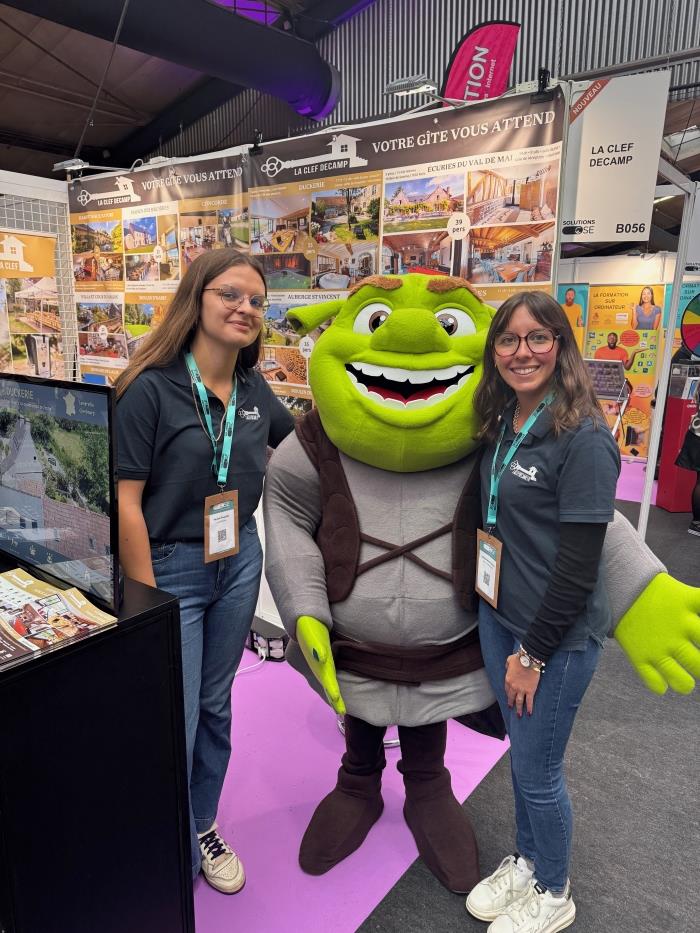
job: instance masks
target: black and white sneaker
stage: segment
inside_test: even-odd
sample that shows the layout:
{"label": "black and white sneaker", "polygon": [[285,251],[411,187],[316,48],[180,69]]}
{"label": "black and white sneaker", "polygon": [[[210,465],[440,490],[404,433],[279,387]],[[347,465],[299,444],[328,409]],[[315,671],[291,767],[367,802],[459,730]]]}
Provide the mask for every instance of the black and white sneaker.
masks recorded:
{"label": "black and white sneaker", "polygon": [[688,528],[688,533],[692,535],[700,536],[700,520],[692,520]]}
{"label": "black and white sneaker", "polygon": [[242,863],[236,854],[219,834],[217,825],[215,822],[209,831],[198,835],[200,849],[202,857],[202,871],[208,883],[217,890],[223,893],[230,894],[238,892],[245,885],[245,875]]}

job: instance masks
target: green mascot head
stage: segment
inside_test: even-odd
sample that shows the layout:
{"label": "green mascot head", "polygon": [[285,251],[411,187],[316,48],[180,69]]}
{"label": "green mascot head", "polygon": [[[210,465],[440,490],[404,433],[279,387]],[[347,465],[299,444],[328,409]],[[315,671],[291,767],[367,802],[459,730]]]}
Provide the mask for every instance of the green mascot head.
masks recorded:
{"label": "green mascot head", "polygon": [[324,430],[337,448],[352,458],[385,470],[408,472],[435,469],[463,458],[477,445],[478,422],[473,407],[473,394],[480,379],[487,332],[495,310],[481,301],[464,280],[452,277],[409,274],[402,276],[372,276],[353,287],[347,299],[291,309],[286,317],[297,332],[303,335],[333,317],[332,323],[316,342],[309,363],[309,380]]}

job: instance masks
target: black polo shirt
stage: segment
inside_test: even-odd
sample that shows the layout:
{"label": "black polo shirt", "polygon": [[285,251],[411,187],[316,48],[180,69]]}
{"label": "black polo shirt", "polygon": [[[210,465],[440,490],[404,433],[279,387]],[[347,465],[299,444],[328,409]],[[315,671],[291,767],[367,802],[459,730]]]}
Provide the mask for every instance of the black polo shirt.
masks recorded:
{"label": "black polo shirt", "polygon": [[[544,409],[501,477],[496,529],[492,533],[504,543],[496,618],[519,638],[523,637],[539,610],[557,556],[560,523],[606,523],[613,520],[616,487],[620,469],[620,458],[617,444],[605,423],[594,424],[590,418],[575,429],[554,435],[549,409]],[[566,633],[560,647],[570,650],[584,649],[590,635],[602,643],[609,629],[610,610],[600,574],[595,589],[589,597],[583,614]],[[496,443],[486,448],[481,467],[482,517],[485,522],[490,486],[490,474]],[[512,426],[513,408],[511,404],[504,413],[506,429],[499,453],[497,466],[502,463],[514,438]]]}
{"label": "black polo shirt", "polygon": [[[118,474],[120,479],[147,480],[141,504],[151,542],[203,541],[204,498],[219,491],[212,468],[213,451],[211,442],[200,422],[184,357],[180,356],[176,362],[166,367],[147,369],[129,387],[117,404]],[[260,500],[266,464],[266,446],[276,447],[293,428],[293,416],[274,395],[260,373],[251,369],[244,377],[238,377],[235,427],[226,490],[238,489],[240,527],[251,518]],[[208,391],[212,422],[217,433],[226,408],[217,397]]]}

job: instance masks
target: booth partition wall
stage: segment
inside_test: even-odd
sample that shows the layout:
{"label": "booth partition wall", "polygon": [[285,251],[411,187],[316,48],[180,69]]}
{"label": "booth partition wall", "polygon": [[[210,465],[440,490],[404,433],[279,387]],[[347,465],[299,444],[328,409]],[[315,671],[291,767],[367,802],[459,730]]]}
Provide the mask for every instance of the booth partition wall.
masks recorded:
{"label": "booth partition wall", "polygon": [[[68,379],[79,379],[77,363],[77,320],[75,312],[70,230],[65,182],[55,182],[0,172],[0,230],[12,230],[25,233],[46,234],[55,237],[55,275],[64,372],[64,377]],[[27,178],[27,185],[17,183],[18,179]]]}

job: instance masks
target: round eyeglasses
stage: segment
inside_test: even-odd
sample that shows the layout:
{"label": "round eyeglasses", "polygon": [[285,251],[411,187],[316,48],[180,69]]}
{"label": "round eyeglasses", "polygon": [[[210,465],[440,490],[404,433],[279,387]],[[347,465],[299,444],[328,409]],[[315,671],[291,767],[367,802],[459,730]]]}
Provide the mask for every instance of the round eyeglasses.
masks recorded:
{"label": "round eyeglasses", "polygon": [[225,307],[231,310],[238,310],[243,302],[247,299],[250,306],[255,315],[261,317],[265,312],[269,306],[270,302],[265,295],[247,295],[231,287],[222,287],[218,288],[211,287],[202,289],[205,291],[212,291],[218,294]]}
{"label": "round eyeglasses", "polygon": [[501,357],[506,357],[515,355],[524,339],[531,353],[542,354],[549,352],[560,338],[551,331],[544,329],[530,331],[524,338],[510,332],[504,332],[496,336],[494,343],[494,352]]}

